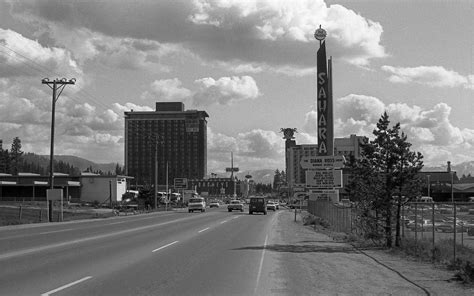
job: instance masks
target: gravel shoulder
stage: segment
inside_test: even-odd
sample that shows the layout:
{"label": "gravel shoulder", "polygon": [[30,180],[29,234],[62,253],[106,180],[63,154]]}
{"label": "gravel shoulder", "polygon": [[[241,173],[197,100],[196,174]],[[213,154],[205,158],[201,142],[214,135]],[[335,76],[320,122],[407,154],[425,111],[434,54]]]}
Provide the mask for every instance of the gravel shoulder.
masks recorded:
{"label": "gravel shoulder", "polygon": [[330,236],[316,230],[310,226],[303,226],[300,214],[294,222],[294,213],[287,210],[282,210],[277,213],[265,249],[264,273],[257,295],[474,295],[474,287],[464,287],[461,283],[453,280],[454,273],[429,263],[420,262],[383,250],[360,250],[347,243],[333,240]]}

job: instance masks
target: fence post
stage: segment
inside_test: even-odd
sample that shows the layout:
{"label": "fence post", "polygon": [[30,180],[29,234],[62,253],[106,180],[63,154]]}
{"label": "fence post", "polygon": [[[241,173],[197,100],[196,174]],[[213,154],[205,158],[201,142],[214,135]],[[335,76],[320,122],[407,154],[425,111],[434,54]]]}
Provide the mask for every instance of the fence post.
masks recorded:
{"label": "fence post", "polygon": [[415,219],[414,223],[415,223],[414,227],[415,235],[415,250],[416,254],[418,253],[417,248],[417,219],[418,221],[417,216],[417,203],[415,203]]}
{"label": "fence post", "polygon": [[434,203],[431,203],[432,207],[432,218],[431,216],[432,224],[432,250],[433,263],[435,259],[435,220],[434,222],[435,216],[435,207]]}
{"label": "fence post", "polygon": [[456,210],[456,206],[454,202],[453,201],[454,221],[454,229],[453,234],[454,232],[453,243],[453,262],[455,262],[456,258],[456,223],[457,219]]}
{"label": "fence post", "polygon": [[22,207],[20,204],[19,211],[19,220],[21,224],[22,216]]}
{"label": "fence post", "polygon": [[42,222],[42,208],[40,208],[39,211],[39,222]]}

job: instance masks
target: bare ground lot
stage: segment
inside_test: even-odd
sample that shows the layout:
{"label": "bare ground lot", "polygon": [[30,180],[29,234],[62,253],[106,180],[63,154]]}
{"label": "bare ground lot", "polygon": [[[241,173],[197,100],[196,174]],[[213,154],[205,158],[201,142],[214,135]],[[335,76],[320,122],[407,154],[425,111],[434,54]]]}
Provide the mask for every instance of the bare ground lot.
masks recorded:
{"label": "bare ground lot", "polygon": [[267,295],[274,295],[474,295],[474,287],[464,285],[454,279],[454,272],[426,262],[420,262],[402,255],[379,249],[358,249],[347,243],[335,240],[328,233],[310,226],[303,225],[301,216],[297,215],[297,222],[294,221],[294,213],[284,210],[279,216],[272,235],[266,248],[272,260],[271,273],[266,280],[268,284]]}

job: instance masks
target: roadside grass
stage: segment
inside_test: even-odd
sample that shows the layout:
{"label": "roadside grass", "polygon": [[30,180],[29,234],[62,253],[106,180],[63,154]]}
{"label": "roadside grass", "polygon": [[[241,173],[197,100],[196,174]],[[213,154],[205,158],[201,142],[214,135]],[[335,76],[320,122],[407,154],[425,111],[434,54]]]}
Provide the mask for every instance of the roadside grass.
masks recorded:
{"label": "roadside grass", "polygon": [[[455,272],[454,277],[457,280],[465,284],[470,285],[474,285],[474,250],[456,243],[456,260],[453,260],[453,253],[454,239],[445,239],[437,241],[433,249],[432,240],[428,238],[421,239],[407,238],[403,238],[400,247],[392,247],[391,252],[395,254],[403,254],[415,259],[440,265]],[[308,213],[302,213],[302,217],[303,225],[312,226],[316,231],[324,233],[329,236],[338,241],[344,241],[353,245],[359,248],[378,248],[383,247],[379,240],[372,240],[353,234],[335,232],[330,229],[331,225],[323,219],[312,215]]]}

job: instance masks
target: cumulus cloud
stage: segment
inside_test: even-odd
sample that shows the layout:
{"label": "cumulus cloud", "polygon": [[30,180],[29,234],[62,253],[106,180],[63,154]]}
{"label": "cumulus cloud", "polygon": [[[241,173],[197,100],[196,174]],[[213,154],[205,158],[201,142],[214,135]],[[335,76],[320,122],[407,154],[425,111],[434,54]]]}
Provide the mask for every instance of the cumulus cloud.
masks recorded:
{"label": "cumulus cloud", "polygon": [[413,149],[422,152],[425,156],[425,164],[436,163],[440,158],[445,162],[447,158],[455,163],[473,158],[472,149],[474,142],[474,129],[461,129],[453,125],[450,119],[451,107],[444,103],[439,103],[428,109],[399,103],[385,105],[379,98],[352,94],[336,100],[336,108],[338,112],[335,121],[335,137],[346,137],[351,134],[372,138],[377,123],[384,111],[388,113],[392,124],[400,122],[402,131],[407,134],[409,142],[413,144]]}
{"label": "cumulus cloud", "polygon": [[261,95],[261,94],[254,79],[249,76],[238,77],[234,76],[232,77],[222,77],[217,80],[209,77],[196,80],[195,82],[197,89],[193,96],[194,105],[199,106],[207,106],[214,104],[229,105],[241,101],[251,99],[255,99]]}
{"label": "cumulus cloud", "polygon": [[396,83],[400,83],[404,84],[411,83],[415,83],[425,85],[432,87],[461,87],[474,90],[474,75],[464,76],[454,71],[445,69],[444,67],[438,66],[401,67],[395,67],[386,65],[381,67],[382,70],[390,74],[389,81]]}
{"label": "cumulus cloud", "polygon": [[182,83],[177,77],[172,79],[155,80],[150,86],[151,91],[147,91],[142,94],[142,99],[154,101],[181,101],[187,99],[191,96],[191,92],[188,88],[182,87]]}
{"label": "cumulus cloud", "polygon": [[313,134],[317,133],[317,111],[313,110],[310,110],[305,116],[304,124],[303,127],[303,131],[309,133]]}
{"label": "cumulus cloud", "polygon": [[79,60],[83,62],[90,61],[98,62],[104,65],[115,68],[132,70],[143,69],[160,72],[170,72],[169,59],[176,58],[180,59],[184,56],[193,56],[190,52],[178,44],[161,43],[154,40],[133,38],[129,37],[121,38],[106,35],[83,28],[71,29],[51,23],[49,33],[55,42],[70,49]]}
{"label": "cumulus cloud", "polygon": [[[76,44],[77,55],[97,55],[97,47],[88,36],[87,30],[98,32],[104,35],[124,38],[152,40],[165,44],[183,45],[197,55],[208,61],[221,61],[238,60],[244,64],[259,61],[276,68],[283,66],[293,70],[306,67],[314,62],[314,52],[317,42],[312,35],[321,23],[328,32],[328,40],[332,45],[332,56],[356,65],[367,66],[374,59],[385,57],[386,53],[381,41],[383,29],[380,23],[376,22],[340,5],[327,5],[324,0],[310,0],[288,1],[258,0],[237,1],[221,0],[205,0],[183,1],[165,0],[163,1],[141,1],[139,5],[124,3],[117,5],[112,1],[63,3],[44,1],[23,1],[11,3],[15,17],[38,29],[38,34],[55,32],[53,39]],[[143,60],[145,50],[137,50],[134,55],[132,50],[130,55],[125,52],[112,52],[108,61],[116,63],[120,62],[119,56],[125,59],[122,66],[134,65]],[[144,22],[135,21],[138,15]]]}
{"label": "cumulus cloud", "polygon": [[62,48],[56,47],[46,47],[41,45],[38,41],[29,39],[18,33],[9,29],[4,29],[0,28],[0,61],[3,65],[0,69],[0,77],[34,77],[48,75],[56,73],[61,73],[61,75],[68,77],[73,77],[77,79],[81,79],[83,75],[82,70],[72,56],[70,52]]}
{"label": "cumulus cloud", "polygon": [[[124,125],[123,112],[134,110],[139,111],[144,110],[149,111],[154,110],[147,106],[141,106],[131,103],[127,103],[123,105],[117,103],[108,108],[99,109],[88,103],[79,103],[64,93],[56,103],[55,146],[55,153],[81,156],[94,161],[102,162],[115,161],[123,159],[123,131]],[[2,138],[6,146],[13,138],[18,136],[22,140],[23,150],[40,154],[48,154],[50,142],[51,109],[50,94],[32,98],[19,95],[24,94],[34,94],[35,92],[28,90],[29,86],[24,86],[24,91],[19,91],[18,85],[5,86],[0,93],[0,128],[2,132]]]}
{"label": "cumulus cloud", "polygon": [[212,160],[209,164],[209,170],[220,170],[229,166],[230,158],[230,153],[233,152],[235,165],[250,169],[273,168],[271,167],[280,168],[284,165],[284,142],[279,134],[272,131],[268,131],[257,129],[244,133],[240,133],[235,136],[231,136],[220,133],[215,133],[210,127],[208,130],[208,154],[212,156]]}
{"label": "cumulus cloud", "polygon": [[194,11],[189,18],[195,24],[212,26],[224,31],[237,27],[242,27],[240,39],[268,41],[272,43],[279,41],[285,41],[291,43],[308,43],[314,41],[313,33],[320,23],[330,33],[328,38],[334,41],[344,59],[351,63],[359,65],[367,65],[370,59],[386,56],[385,50],[380,44],[381,37],[383,30],[379,23],[366,19],[360,15],[340,5],[332,5],[328,7],[323,0],[316,1],[312,0],[292,1],[274,1],[270,0],[256,1],[200,0],[194,0]]}

